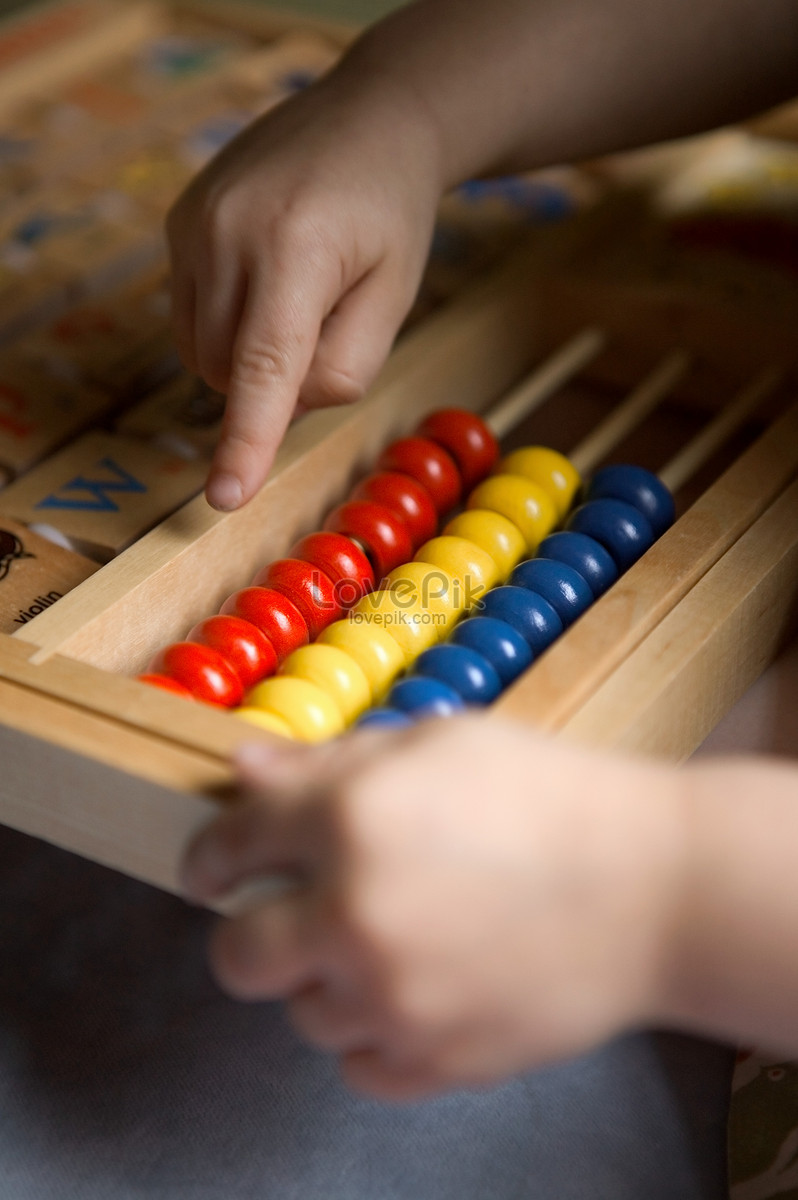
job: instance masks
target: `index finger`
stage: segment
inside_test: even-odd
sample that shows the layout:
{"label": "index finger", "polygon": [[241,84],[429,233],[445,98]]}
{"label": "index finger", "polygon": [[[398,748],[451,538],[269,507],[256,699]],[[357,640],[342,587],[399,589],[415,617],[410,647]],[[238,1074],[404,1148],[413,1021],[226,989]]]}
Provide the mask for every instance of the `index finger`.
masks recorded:
{"label": "index finger", "polygon": [[319,279],[307,288],[302,281],[268,278],[262,268],[250,281],[234,345],[230,380],[220,440],[212,463],[205,492],[210,505],[223,511],[235,510],[251,498],[264,481],[294,411],[299,391],[310,366],[328,305],[326,290]]}

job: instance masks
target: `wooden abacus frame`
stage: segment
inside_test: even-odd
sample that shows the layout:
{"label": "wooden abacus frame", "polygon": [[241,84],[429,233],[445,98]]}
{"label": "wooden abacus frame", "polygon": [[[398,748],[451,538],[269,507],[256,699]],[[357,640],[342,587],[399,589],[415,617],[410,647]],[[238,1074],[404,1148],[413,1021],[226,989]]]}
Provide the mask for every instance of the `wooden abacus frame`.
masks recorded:
{"label": "wooden abacus frame", "polygon": [[[130,678],[155,650],[210,613],[265,562],[284,553],[299,534],[312,529],[390,437],[409,430],[423,413],[451,403],[481,411],[576,329],[599,322],[610,347],[597,368],[605,379],[629,388],[667,351],[679,345],[697,363],[694,384],[679,400],[714,407],[766,366],[792,369],[796,309],[765,301],[741,306],[706,288],[646,276],[620,281],[590,263],[589,247],[617,236],[618,212],[612,206],[570,226],[541,247],[537,240],[402,339],[367,399],[354,409],[321,412],[291,427],[268,483],[243,511],[224,515],[212,512],[199,496],[12,636],[0,635],[0,821],[167,889],[176,889],[176,868],[188,837],[230,796],[230,753],[239,742],[262,735],[229,715],[150,689]],[[798,405],[787,406],[644,557],[537,662],[491,710],[591,743],[681,759],[693,749],[782,646],[798,612]],[[287,26],[259,11],[255,24],[243,6],[224,5],[224,19],[270,34]],[[189,6],[198,13],[214,11],[206,3]]]}

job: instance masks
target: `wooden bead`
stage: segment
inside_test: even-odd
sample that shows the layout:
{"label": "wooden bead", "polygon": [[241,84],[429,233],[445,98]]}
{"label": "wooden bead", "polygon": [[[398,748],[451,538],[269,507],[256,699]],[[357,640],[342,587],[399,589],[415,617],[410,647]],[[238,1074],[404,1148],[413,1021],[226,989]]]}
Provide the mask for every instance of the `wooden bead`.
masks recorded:
{"label": "wooden bead", "polygon": [[652,528],[646,517],[637,509],[623,501],[607,498],[587,501],[572,513],[567,523],[568,530],[586,534],[592,537],[607,549],[613,558],[620,572],[624,572],[636,562],[655,540]]}
{"label": "wooden bead", "polygon": [[301,614],[307,627],[310,639],[314,640],[325,627],[343,615],[343,610],[336,596],[336,590],[330,578],[316,566],[303,560],[291,558],[278,559],[264,568],[254,577],[253,586],[261,586],[275,590],[286,596]]}
{"label": "wooden bead", "polygon": [[352,611],[350,619],[385,629],[399,645],[405,657],[405,665],[412,663],[422,651],[437,641],[439,628],[432,619],[432,615],[426,611],[417,597],[403,595],[399,597],[394,590],[380,589],[363,598]]}
{"label": "wooden bead", "polygon": [[484,594],[499,582],[499,570],[493,558],[477,544],[463,537],[445,535],[432,539],[417,551],[416,559],[442,569],[455,578],[462,589],[457,602],[463,611],[471,609]]}
{"label": "wooden bead", "polygon": [[195,699],[221,707],[232,707],[240,705],[244,690],[241,681],[233,668],[219,652],[211,647],[188,641],[171,644],[157,653],[147,667],[147,674],[161,674],[175,679],[190,691]]}
{"label": "wooden bead", "polygon": [[375,585],[374,570],[366,556],[352,540],[339,533],[328,531],[319,531],[302,538],[289,551],[289,557],[306,561],[319,568],[333,583],[337,599],[343,610],[348,610],[364,595],[371,591]]}
{"label": "wooden bead", "polygon": [[567,457],[550,448],[539,446],[519,448],[503,458],[497,469],[503,473],[521,475],[542,487],[554,501],[558,522],[562,521],[571,508],[583,484],[579,473]]}
{"label": "wooden bead", "polygon": [[656,475],[642,467],[630,464],[613,464],[605,467],[598,471],[591,481],[587,490],[587,499],[612,498],[625,501],[643,513],[651,525],[654,535],[658,538],[668,529],[675,519],[675,508],[673,496],[668,488]]}
{"label": "wooden bead", "polygon": [[459,502],[463,488],[462,480],[455,461],[448,452],[431,440],[421,437],[408,437],[394,442],[385,449],[377,460],[377,466],[380,470],[395,471],[409,475],[418,481],[428,492],[439,516],[449,511]]}
{"label": "wooden bead", "polygon": [[144,673],[137,676],[138,680],[149,685],[185,698],[193,700],[194,698],[190,690],[184,685],[177,680],[162,674],[150,673]]}
{"label": "wooden bead", "polygon": [[350,499],[370,501],[389,509],[408,529],[413,549],[435,535],[438,525],[438,515],[429,492],[414,477],[394,471],[383,471],[367,476],[353,489]]}
{"label": "wooden bead", "polygon": [[238,616],[227,614],[220,614],[205,619],[193,627],[188,635],[188,639],[214,648],[228,661],[238,675],[245,690],[274,672],[277,666],[276,651],[267,637],[252,623]]}
{"label": "wooden bead", "polygon": [[294,737],[304,742],[320,742],[339,735],[344,731],[343,717],[334,700],[315,684],[305,679],[279,675],[264,681],[251,690],[247,698],[247,706],[261,708],[283,720],[289,727]]}
{"label": "wooden bead", "polygon": [[498,474],[490,477],[473,490],[467,502],[467,509],[487,509],[499,512],[515,524],[520,530],[525,540],[528,553],[534,553],[542,540],[550,533],[557,523],[557,512],[554,501],[541,486],[519,475],[509,474]]}
{"label": "wooden bead", "polygon": [[449,408],[434,412],[423,420],[417,430],[419,436],[430,439],[445,448],[456,462],[461,475],[463,489],[467,491],[488,475],[499,456],[499,445],[491,430],[480,417],[468,410]]}
{"label": "wooden bead", "polygon": [[412,557],[413,549],[409,528],[390,509],[370,501],[356,500],[347,502],[332,511],[324,522],[325,530],[339,533],[354,539],[363,546],[374,568],[375,579],[378,584],[390,570]]}
{"label": "wooden bead", "polygon": [[502,690],[500,678],[490,662],[472,648],[450,642],[430,648],[419,656],[414,668],[414,675],[436,679],[450,687],[460,695],[466,705],[486,705],[495,700]]}
{"label": "wooden bead", "polygon": [[361,668],[368,682],[374,703],[382,701],[396,678],[406,666],[405,654],[393,636],[384,628],[379,625],[353,619],[346,619],[332,624],[323,631],[316,645],[324,644],[339,648],[355,661]]}
{"label": "wooden bead", "polygon": [[419,601],[424,611],[430,613],[438,629],[438,635],[441,639],[455,623],[464,609],[464,590],[453,576],[441,568],[425,562],[414,561],[395,568],[385,579],[386,587],[397,592],[400,599],[408,596]]}
{"label": "wooden bead", "polygon": [[545,558],[537,557],[519,564],[510,577],[510,585],[524,587],[542,597],[551,604],[566,627],[570,624],[593,603],[594,597],[589,585],[579,573],[567,564]]}
{"label": "wooden bead", "polygon": [[603,594],[618,578],[618,569],[612,557],[604,547],[592,537],[571,531],[557,531],[545,539],[540,545],[537,558],[546,558],[565,563],[577,571],[585,580],[596,598]]}
{"label": "wooden bead", "polygon": [[308,627],[298,608],[280,592],[271,588],[249,587],[233,593],[221,606],[221,613],[239,616],[249,621],[265,634],[274,647],[279,662],[300,645],[306,644],[309,639]]}
{"label": "wooden bead", "polygon": [[518,562],[523,558],[527,551],[526,542],[518,526],[500,513],[486,509],[473,508],[461,513],[446,524],[442,534],[463,537],[479,546],[488,553],[497,565],[499,581],[504,582]]}
{"label": "wooden bead", "polygon": [[338,647],[318,642],[299,649],[292,653],[282,666],[281,674],[310,681],[315,684],[333,699],[341,712],[346,725],[350,724],[372,704],[372,694],[366,675],[355,659]]}
{"label": "wooden bead", "polygon": [[234,710],[234,715],[261,729],[281,737],[291,739],[295,737],[290,727],[284,719],[269,711],[249,705],[245,705]]}
{"label": "wooden bead", "polygon": [[419,676],[411,676],[398,682],[393,688],[389,697],[390,706],[415,717],[446,717],[454,715],[466,707],[461,697],[454,689],[438,680]]}
{"label": "wooden bead", "polygon": [[480,604],[480,612],[488,617],[495,617],[513,626],[526,639],[535,657],[543,652],[563,631],[562,621],[550,604],[541,597],[522,588],[505,585],[490,592]]}
{"label": "wooden bead", "polygon": [[452,643],[468,647],[476,651],[490,662],[500,679],[503,687],[507,686],[532,663],[532,653],[529,645],[516,628],[497,618],[479,615],[467,619],[459,624],[452,635]]}

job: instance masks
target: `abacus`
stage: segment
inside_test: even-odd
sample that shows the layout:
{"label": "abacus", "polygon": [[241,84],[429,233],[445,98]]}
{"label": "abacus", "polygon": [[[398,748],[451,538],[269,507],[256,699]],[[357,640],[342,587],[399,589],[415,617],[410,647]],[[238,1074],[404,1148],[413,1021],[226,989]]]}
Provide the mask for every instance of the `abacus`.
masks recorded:
{"label": "abacus", "polygon": [[[123,530],[112,547],[96,525],[71,533],[70,563],[75,545],[96,553],[53,601],[44,590],[14,634],[0,634],[0,739],[4,765],[0,820],[166,889],[176,888],[176,870],[185,840],[230,797],[230,752],[244,740],[271,735],[226,713],[137,682],[153,655],[216,611],[262,569],[321,526],[393,439],[409,434],[431,411],[455,407],[486,414],[531,371],[532,389],[550,396],[503,445],[540,444],[565,453],[599,430],[603,441],[584,453],[592,471],[609,456],[658,470],[707,429],[714,450],[699,447],[692,467],[680,469],[676,522],[519,676],[484,716],[501,713],[582,741],[680,758],[689,753],[778,650],[794,626],[798,585],[798,406],[790,404],[797,308],[791,285],[745,262],[726,262],[719,283],[692,254],[675,251],[630,201],[614,196],[565,228],[516,242],[512,255],[461,288],[404,333],[370,395],[357,408],[316,413],[292,426],[266,486],[245,510],[224,515],[210,511],[201,496],[177,501],[139,537]],[[166,395],[198,398],[213,417],[190,438],[195,449],[213,436],[214,400],[167,371],[162,329],[155,321],[140,345],[97,366],[97,381]],[[632,432],[607,434],[608,411],[629,394],[643,396],[653,410]],[[66,314],[64,291],[53,287],[28,310],[28,333],[40,330],[42,312]],[[171,454],[190,427],[166,424],[157,444],[142,442],[142,458]],[[136,278],[147,296],[159,287],[158,263],[139,255]],[[109,279],[100,254],[93,286],[131,297],[131,284]],[[196,492],[204,469],[201,457],[178,456]],[[138,432],[150,429],[149,409],[123,409]],[[14,527],[28,537],[27,511],[21,501]],[[19,480],[0,491],[13,496],[31,475],[20,468]],[[99,61],[110,51],[94,32],[90,40]],[[260,17],[263,38],[285,29]],[[131,38],[129,13],[113,37]],[[113,479],[94,480],[101,501]],[[197,21],[207,6],[180,6]],[[64,80],[74,67],[58,58]]]}

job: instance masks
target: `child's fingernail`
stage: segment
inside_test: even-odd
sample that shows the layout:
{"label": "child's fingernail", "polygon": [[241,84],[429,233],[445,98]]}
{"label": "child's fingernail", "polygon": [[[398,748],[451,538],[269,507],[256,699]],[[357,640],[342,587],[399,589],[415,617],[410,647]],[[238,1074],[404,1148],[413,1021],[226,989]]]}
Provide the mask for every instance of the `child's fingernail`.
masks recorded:
{"label": "child's fingernail", "polygon": [[224,473],[212,476],[209,480],[206,489],[206,497],[210,505],[220,511],[231,511],[240,507],[243,494],[240,482],[234,475]]}

